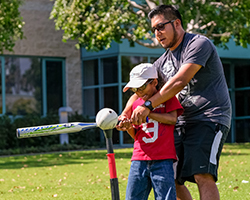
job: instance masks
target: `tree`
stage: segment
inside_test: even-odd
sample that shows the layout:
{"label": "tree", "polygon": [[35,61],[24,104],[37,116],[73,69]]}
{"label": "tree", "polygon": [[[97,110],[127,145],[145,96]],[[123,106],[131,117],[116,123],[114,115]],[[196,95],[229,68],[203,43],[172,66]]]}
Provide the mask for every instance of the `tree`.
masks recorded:
{"label": "tree", "polygon": [[206,36],[212,40],[216,46],[227,48],[226,43],[232,38],[236,44],[245,47],[250,43],[250,34],[249,30],[250,20],[250,0],[224,0],[220,2],[208,0],[198,0],[194,1],[186,0],[174,0],[170,1],[164,0],[100,0],[55,0],[54,6],[50,16],[50,18],[55,20],[55,28],[64,30],[63,39],[65,42],[70,39],[78,39],[78,47],[82,46],[89,50],[97,51],[109,48],[112,41],[121,42],[121,39],[128,39],[132,46],[136,43],[151,48],[160,48],[159,44],[150,31],[150,22],[147,16],[150,10],[156,6],[162,4],[173,4],[179,7],[179,10],[183,17],[184,28],[187,32],[194,33],[199,33]]}
{"label": "tree", "polygon": [[23,22],[18,9],[22,2],[21,0],[0,0],[0,53],[3,53],[3,50],[13,51],[13,49],[16,40],[21,39],[23,38],[23,34],[22,29],[24,22]]}

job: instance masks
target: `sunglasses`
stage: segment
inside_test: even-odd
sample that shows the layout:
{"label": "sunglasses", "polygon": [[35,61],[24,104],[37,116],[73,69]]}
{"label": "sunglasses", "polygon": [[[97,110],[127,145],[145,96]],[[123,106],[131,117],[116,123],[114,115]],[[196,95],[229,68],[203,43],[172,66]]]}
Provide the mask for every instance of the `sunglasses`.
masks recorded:
{"label": "sunglasses", "polygon": [[142,91],[146,89],[147,85],[151,83],[154,79],[150,79],[152,80],[148,80],[145,84],[138,88],[130,88],[131,91],[135,93],[135,92],[140,91]]}
{"label": "sunglasses", "polygon": [[155,33],[155,30],[162,31],[164,30],[166,24],[172,23],[176,20],[172,20],[170,21],[169,21],[165,23],[160,23],[156,25],[156,26],[151,28],[152,33]]}

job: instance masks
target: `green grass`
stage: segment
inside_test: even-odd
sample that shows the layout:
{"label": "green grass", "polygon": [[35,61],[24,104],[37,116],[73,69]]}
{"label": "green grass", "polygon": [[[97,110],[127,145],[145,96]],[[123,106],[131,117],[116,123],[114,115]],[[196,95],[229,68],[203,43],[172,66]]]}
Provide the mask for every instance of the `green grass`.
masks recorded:
{"label": "green grass", "polygon": [[[250,143],[244,144],[226,144],[223,149],[221,157],[220,162],[218,173],[218,177],[217,186],[219,190],[220,194],[221,200],[250,200]],[[186,184],[192,195],[193,199],[198,200],[199,196],[198,190],[196,184],[188,183]]]}
{"label": "green grass", "polygon": [[[0,199],[13,199],[17,200],[22,199],[62,199],[107,200],[111,199],[108,164],[106,156],[106,150],[92,150],[90,151],[81,151],[47,154],[43,154],[19,156],[1,157],[0,162]],[[228,144],[224,147],[220,163],[218,186],[222,200],[227,199],[233,200],[246,199],[250,199],[250,143],[237,145]],[[125,199],[125,193],[130,164],[130,160],[132,152],[132,148],[127,149],[115,149],[116,165],[119,183],[120,197],[121,200]],[[198,200],[199,196],[197,186],[191,183],[186,184],[194,199]],[[152,200],[155,198],[151,192],[149,199]]]}

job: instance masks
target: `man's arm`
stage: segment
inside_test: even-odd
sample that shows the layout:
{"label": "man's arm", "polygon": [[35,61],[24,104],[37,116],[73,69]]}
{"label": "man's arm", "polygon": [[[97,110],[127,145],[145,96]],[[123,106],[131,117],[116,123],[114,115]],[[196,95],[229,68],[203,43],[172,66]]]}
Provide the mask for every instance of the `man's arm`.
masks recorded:
{"label": "man's arm", "polygon": [[156,107],[162,103],[163,103],[171,98],[181,91],[191,80],[198,71],[200,70],[201,66],[196,64],[189,63],[182,66],[181,67],[175,76],[174,76],[162,87],[160,91],[150,98],[153,107]]}
{"label": "man's arm", "polygon": [[[199,70],[200,70],[201,66],[201,65],[189,63],[187,64],[182,65],[178,72],[168,81],[165,84],[158,93],[157,93],[149,99],[152,103],[152,105],[154,108],[173,97],[185,87]],[[150,110],[144,106],[138,106],[133,112],[131,118],[132,123],[136,125],[140,125],[140,124],[145,122],[146,121],[146,117],[150,114]]]}

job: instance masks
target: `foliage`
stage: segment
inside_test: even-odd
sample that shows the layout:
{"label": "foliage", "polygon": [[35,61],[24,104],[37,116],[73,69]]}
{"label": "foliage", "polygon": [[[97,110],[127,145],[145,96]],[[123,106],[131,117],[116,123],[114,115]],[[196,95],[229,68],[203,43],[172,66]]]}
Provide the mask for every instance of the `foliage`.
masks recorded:
{"label": "foliage", "polygon": [[22,3],[22,0],[0,0],[0,53],[2,53],[4,49],[5,50],[12,51],[15,44],[15,41],[23,38],[23,35],[22,28],[24,24],[20,15],[19,7]]}
{"label": "foliage", "polygon": [[[47,154],[39,154],[15,156],[5,157],[1,157],[0,164],[0,184],[1,186],[0,199],[48,199],[52,198],[61,199],[78,199],[87,200],[91,199],[102,200],[110,200],[111,196],[109,174],[108,163],[106,154],[108,150],[87,150],[89,151],[62,152]],[[226,144],[222,152],[219,170],[219,179],[217,183],[221,199],[239,200],[240,199],[250,199],[249,184],[250,186],[250,174],[249,170],[250,166],[250,153],[249,155],[250,143],[244,144]],[[126,188],[131,160],[132,152],[132,148],[126,149],[114,149],[119,187],[120,199],[125,199]],[[187,182],[186,185],[191,193],[193,199],[199,199],[199,197],[197,185]],[[152,191],[148,200],[155,199]]]}
{"label": "foliage", "polygon": [[[21,139],[17,139],[16,134],[16,129],[23,127],[29,127],[41,125],[55,124],[59,124],[59,117],[56,115],[49,115],[45,117],[41,117],[33,114],[34,115],[27,115],[21,118],[16,118],[13,120],[6,115],[0,117],[0,155],[6,155],[17,154],[30,153],[47,152],[51,151],[68,150],[84,149],[96,147],[99,147],[103,145],[100,141],[100,133],[98,129],[91,129],[79,132],[80,133],[69,134],[69,144],[60,145],[59,135],[55,135],[40,137],[29,138]],[[88,119],[76,113],[69,117],[69,122],[76,121],[88,122]]]}
{"label": "foliage", "polygon": [[222,47],[227,48],[226,44],[232,37],[236,44],[245,47],[250,43],[250,35],[249,31],[250,21],[250,0],[224,0],[219,2],[210,0],[185,1],[181,0],[170,1],[166,0],[143,0],[139,1],[127,0],[55,0],[54,6],[50,16],[51,20],[54,18],[56,29],[60,29],[64,30],[63,41],[71,39],[78,39],[77,47],[83,46],[88,50],[97,51],[109,48],[112,41],[120,43],[123,38],[128,39],[132,47],[136,43],[151,48],[160,48],[159,44],[150,31],[150,22],[147,18],[149,11],[157,5],[164,4],[175,4],[178,8],[183,17],[184,27],[188,33],[199,33],[204,35],[214,41],[215,45]]}

